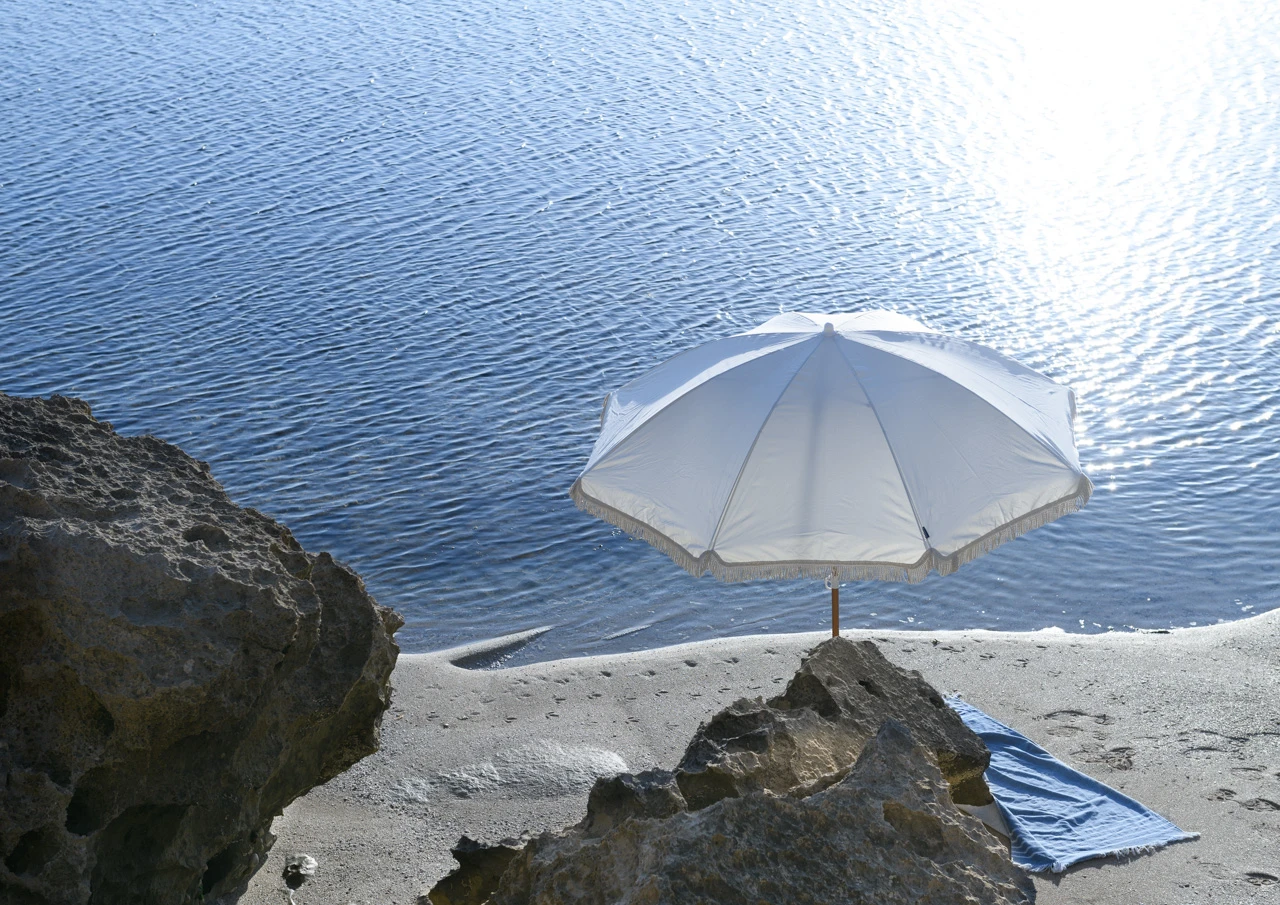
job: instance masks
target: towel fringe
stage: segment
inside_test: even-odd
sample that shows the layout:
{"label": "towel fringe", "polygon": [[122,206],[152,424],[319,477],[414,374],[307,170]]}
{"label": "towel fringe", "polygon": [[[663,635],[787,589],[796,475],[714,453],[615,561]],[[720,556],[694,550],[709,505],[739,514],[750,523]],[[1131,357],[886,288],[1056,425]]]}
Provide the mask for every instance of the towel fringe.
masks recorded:
{"label": "towel fringe", "polygon": [[[1076,858],[1070,861],[1055,861],[1049,869],[1053,873],[1063,873],[1071,867],[1086,861],[1102,857],[1128,858],[1148,855],[1174,844],[1181,842],[1200,840],[1201,834],[1197,832],[1183,832],[1180,836],[1156,843],[1145,844],[1115,849],[1104,850]],[[1036,868],[1020,865],[1031,871]]]}
{"label": "towel fringe", "polygon": [[579,479],[571,486],[570,495],[578,508],[657,548],[693,577],[709,574],[722,581],[737,582],[764,579],[828,578],[834,568],[840,581],[878,580],[919,583],[932,571],[944,576],[953,573],[961,566],[1034,529],[1077,511],[1088,502],[1093,488],[1087,477],[1082,476],[1078,489],[1069,496],[1027,513],[946,556],[930,548],[916,563],[801,561],[741,563],[727,563],[711,550],[695,558],[680,544],[647,524],[586,494]]}

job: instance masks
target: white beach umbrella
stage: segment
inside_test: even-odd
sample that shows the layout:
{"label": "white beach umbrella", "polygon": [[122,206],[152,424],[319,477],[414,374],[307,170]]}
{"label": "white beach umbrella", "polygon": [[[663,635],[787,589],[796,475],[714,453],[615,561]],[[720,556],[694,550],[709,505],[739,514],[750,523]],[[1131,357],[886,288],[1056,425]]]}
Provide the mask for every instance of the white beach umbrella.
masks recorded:
{"label": "white beach umbrella", "polygon": [[833,634],[838,631],[838,581],[859,579],[920,581],[933,569],[943,576],[1010,539],[1078,509],[1088,501],[1093,487],[1081,470],[1073,434],[1074,399],[1071,390],[981,345],[937,333],[902,315],[877,311],[854,314],[781,314],[746,333],[711,341],[671,359],[608,395],[595,448],[570,493],[578,507],[661,549],[690,573],[734,581],[761,578],[826,577],[833,588]]}

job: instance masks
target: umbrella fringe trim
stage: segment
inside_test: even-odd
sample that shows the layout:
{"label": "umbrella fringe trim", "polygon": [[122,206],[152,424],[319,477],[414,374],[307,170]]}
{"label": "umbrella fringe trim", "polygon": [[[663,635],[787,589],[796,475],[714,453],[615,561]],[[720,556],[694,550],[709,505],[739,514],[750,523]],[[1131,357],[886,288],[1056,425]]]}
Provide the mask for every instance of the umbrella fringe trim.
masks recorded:
{"label": "umbrella fringe trim", "polygon": [[1092,495],[1092,484],[1083,476],[1077,493],[1026,514],[946,556],[930,551],[934,561],[933,566],[939,574],[944,576],[955,572],[959,567],[1036,528],[1041,527],[1082,508]]}
{"label": "umbrella fringe trim", "polygon": [[576,480],[569,493],[578,508],[653,546],[695,578],[707,574],[729,583],[767,579],[826,579],[835,570],[838,581],[878,580],[919,583],[933,570],[943,576],[953,573],[961,566],[1030,531],[1077,511],[1087,503],[1092,493],[1092,484],[1083,475],[1076,493],[1028,513],[945,556],[930,548],[917,562],[909,564],[862,562],[799,561],[744,563],[727,563],[711,550],[695,558],[682,545],[645,523],[587,495]]}
{"label": "umbrella fringe trim", "polygon": [[1018,864],[1026,869],[1039,872],[1046,870],[1053,873],[1063,873],[1071,867],[1083,861],[1098,857],[1131,858],[1151,854],[1178,842],[1199,840],[1202,834],[1195,832],[1184,832],[1181,836],[1153,843],[1136,845],[1123,848],[1108,850],[1076,857],[1072,861],[1059,860],[1046,868]]}
{"label": "umbrella fringe trim", "polygon": [[680,567],[695,577],[699,577],[705,573],[701,560],[693,556],[680,544],[643,522],[589,496],[581,488],[580,481],[575,481],[570,491],[571,498],[579,509],[622,530],[631,536],[646,542],[667,555]]}

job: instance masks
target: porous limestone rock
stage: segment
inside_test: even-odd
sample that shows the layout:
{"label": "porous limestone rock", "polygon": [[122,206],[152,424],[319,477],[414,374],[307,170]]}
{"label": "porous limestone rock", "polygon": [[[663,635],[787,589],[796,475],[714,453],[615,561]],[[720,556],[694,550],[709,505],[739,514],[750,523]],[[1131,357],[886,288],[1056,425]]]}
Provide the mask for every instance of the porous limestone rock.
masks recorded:
{"label": "porous limestone rock", "polygon": [[992,801],[982,776],[990,759],[985,745],[917,672],[909,672],[889,662],[873,642],[834,637],[814,648],[782,694],[771,701],[740,699],[700,726],[676,771],[677,781],[690,809],[703,808],[721,799],[764,789],[781,794],[795,791],[814,792],[839,779],[886,720],[896,720],[908,726],[916,739],[933,753],[957,803],[980,805]]}
{"label": "porous limestone rock", "polygon": [[802,799],[759,791],[721,800],[698,811],[682,811],[664,819],[638,817],[620,821],[601,837],[589,836],[580,826],[562,834],[543,833],[511,857],[490,905],[656,905],[696,902],[706,905],[753,903],[849,903],[853,905],[952,905],[963,902],[1006,905],[1033,901],[1031,882],[978,821],[960,812],[953,804],[931,748],[915,744],[907,727],[890,719],[866,745],[852,770],[828,788]]}
{"label": "porous limestone rock", "polygon": [[380,718],[388,703],[399,616],[373,603],[356,574],[327,555],[306,553],[287,529],[254,510],[234,505],[203,464],[155,437],[123,437],[93,418],[87,404],[69,398],[23,399],[0,394],[0,900],[13,905],[138,903],[160,905],[211,901],[244,885],[272,843],[270,821],[297,797],[377,749]]}

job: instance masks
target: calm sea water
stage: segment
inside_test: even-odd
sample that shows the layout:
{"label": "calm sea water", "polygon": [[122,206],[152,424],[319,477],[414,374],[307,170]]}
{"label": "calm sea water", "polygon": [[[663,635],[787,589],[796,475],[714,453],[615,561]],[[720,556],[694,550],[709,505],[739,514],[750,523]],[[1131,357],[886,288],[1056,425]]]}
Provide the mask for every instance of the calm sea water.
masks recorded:
{"label": "calm sea water", "polygon": [[1275,418],[1280,336],[1280,207],[1277,190],[1280,18],[1273,3],[968,4],[642,0],[543,2],[12,0],[0,5],[0,389],[12,394],[75,393],[126,433],[152,432],[207,460],[233,497],[285,521],[311,550],[327,549],[356,567],[378,599],[404,613],[403,647],[419,651],[546,624],[557,626],[522,658],[614,651],[731,634],[823,629],[830,614],[819,582],[724,584],[690,578],[654,550],[575,510],[565,494],[592,446],[603,394],[679,350],[750,327],[780,310],[894,309],[1012,355],[1077,390],[1082,457],[1099,490],[1087,509],[1008,545],[943,580],[845,586],[844,625],[1094,630],[1214,623],[1280,605],[1280,419]]}

